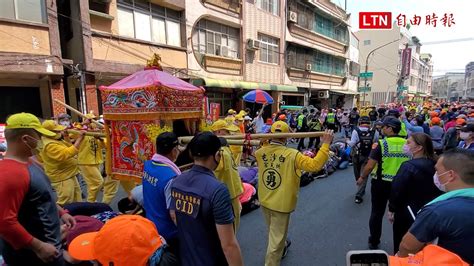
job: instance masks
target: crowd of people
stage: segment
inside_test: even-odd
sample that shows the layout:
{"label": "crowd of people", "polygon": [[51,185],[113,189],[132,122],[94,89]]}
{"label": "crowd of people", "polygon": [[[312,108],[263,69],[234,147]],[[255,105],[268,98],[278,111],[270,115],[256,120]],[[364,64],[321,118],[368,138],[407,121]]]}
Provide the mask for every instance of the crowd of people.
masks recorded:
{"label": "crowd of people", "polygon": [[[230,109],[224,118],[213,122],[209,132],[198,133],[185,148],[181,146],[175,133],[165,131],[156,138],[156,152],[144,165],[141,184],[114,180],[103,171],[105,139],[83,133],[96,130],[95,115],[89,113],[80,124],[73,123],[67,114],[42,122],[32,114],[22,113],[11,115],[7,120],[5,132],[8,147],[4,159],[0,161],[0,232],[2,256],[6,265],[244,265],[236,234],[240,224],[240,214],[248,201],[260,206],[267,229],[267,242],[265,265],[279,265],[288,252],[291,242],[287,237],[291,213],[295,211],[303,174],[321,172],[331,161],[331,156],[338,157],[341,170],[352,165],[356,185],[354,203],[362,204],[370,177],[371,207],[368,243],[368,249],[379,249],[384,216],[393,224],[393,255],[404,257],[420,252],[427,244],[434,242],[469,263],[474,263],[474,115],[474,105],[430,104],[395,105],[361,108],[320,110],[310,105],[297,111],[282,110],[265,118],[265,105],[253,116],[249,109],[238,112]],[[308,138],[273,137],[256,148],[228,144],[225,137],[232,134],[315,132],[324,132],[321,136]],[[178,156],[186,152],[192,158],[193,166],[184,172],[176,163]],[[109,206],[121,183],[129,196],[118,201],[118,211]],[[66,129],[77,128],[74,134]]]}

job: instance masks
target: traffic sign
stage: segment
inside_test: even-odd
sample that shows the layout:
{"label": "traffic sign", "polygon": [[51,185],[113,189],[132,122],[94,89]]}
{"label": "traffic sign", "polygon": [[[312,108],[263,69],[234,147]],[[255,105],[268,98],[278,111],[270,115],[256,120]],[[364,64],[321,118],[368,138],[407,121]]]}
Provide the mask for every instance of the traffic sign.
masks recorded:
{"label": "traffic sign", "polygon": [[359,87],[358,90],[358,92],[370,92],[371,91],[371,87]]}
{"label": "traffic sign", "polygon": [[402,91],[407,91],[408,90],[408,86],[401,86],[397,88],[399,89],[397,90]]}
{"label": "traffic sign", "polygon": [[373,76],[373,72],[361,72],[363,73],[359,73],[359,77],[364,78],[372,78]]}

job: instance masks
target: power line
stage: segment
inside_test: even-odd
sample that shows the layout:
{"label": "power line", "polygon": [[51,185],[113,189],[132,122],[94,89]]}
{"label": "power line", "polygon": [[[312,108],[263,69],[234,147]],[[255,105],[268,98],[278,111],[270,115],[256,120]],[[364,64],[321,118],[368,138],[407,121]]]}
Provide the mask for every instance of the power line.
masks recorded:
{"label": "power line", "polygon": [[474,41],[474,37],[467,37],[469,38],[452,39],[436,41],[424,42],[422,42],[422,45],[433,45],[449,43],[459,42],[463,42]]}

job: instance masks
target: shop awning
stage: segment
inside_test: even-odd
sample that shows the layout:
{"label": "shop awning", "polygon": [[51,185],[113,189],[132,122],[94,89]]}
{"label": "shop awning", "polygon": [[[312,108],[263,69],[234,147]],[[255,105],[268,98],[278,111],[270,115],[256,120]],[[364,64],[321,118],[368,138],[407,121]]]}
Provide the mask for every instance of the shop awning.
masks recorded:
{"label": "shop awning", "polygon": [[351,91],[335,90],[329,90],[330,93],[337,93],[349,95],[357,95],[360,93],[358,92]]}
{"label": "shop awning", "polygon": [[217,79],[207,78],[199,78],[197,79],[190,79],[190,83],[196,86],[214,87],[223,88],[246,89],[251,90],[255,89],[259,89],[269,91],[278,91],[297,92],[298,90],[297,86],[285,85],[276,85],[265,83],[250,82],[240,81],[234,81]]}

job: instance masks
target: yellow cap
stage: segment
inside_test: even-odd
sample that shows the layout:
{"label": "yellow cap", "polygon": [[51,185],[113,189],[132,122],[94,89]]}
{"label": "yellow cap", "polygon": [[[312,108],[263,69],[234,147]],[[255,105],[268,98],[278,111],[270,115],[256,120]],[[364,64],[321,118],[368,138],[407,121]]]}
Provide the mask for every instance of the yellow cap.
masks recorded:
{"label": "yellow cap", "polygon": [[246,113],[245,110],[240,110],[239,115],[241,115],[242,117],[246,115],[247,115],[247,111]]}
{"label": "yellow cap", "polygon": [[84,115],[86,117],[84,118],[91,119],[95,119],[97,116],[93,113],[89,113]]}
{"label": "yellow cap", "polygon": [[238,127],[232,124],[230,124],[225,121],[221,119],[222,120],[218,120],[212,124],[211,129],[213,131],[224,130],[222,129],[227,130],[231,132],[235,132],[240,130]]}
{"label": "yellow cap", "polygon": [[288,124],[282,121],[278,121],[274,123],[273,124],[271,128],[271,132],[274,133],[289,133],[290,131]]}
{"label": "yellow cap", "polygon": [[45,120],[42,125],[43,127],[44,128],[51,131],[61,131],[65,129],[67,127],[60,125],[56,124],[56,122],[52,120]]}
{"label": "yellow cap", "polygon": [[239,121],[244,121],[244,119],[243,115],[239,114],[235,116],[235,119]]}
{"label": "yellow cap", "polygon": [[229,109],[227,113],[230,114],[236,114],[236,111],[232,109]]}
{"label": "yellow cap", "polygon": [[52,137],[56,136],[56,133],[50,131],[42,127],[42,126],[39,120],[35,115],[28,113],[19,113],[12,115],[7,119],[6,124],[6,129],[33,129],[45,136]]}

